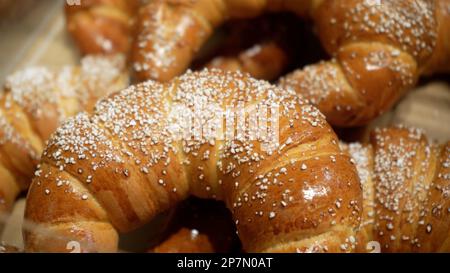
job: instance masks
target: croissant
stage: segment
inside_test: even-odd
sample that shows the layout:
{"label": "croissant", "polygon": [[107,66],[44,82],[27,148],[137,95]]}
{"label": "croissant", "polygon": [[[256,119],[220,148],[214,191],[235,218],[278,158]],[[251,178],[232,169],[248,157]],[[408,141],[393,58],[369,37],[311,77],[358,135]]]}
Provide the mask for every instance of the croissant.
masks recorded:
{"label": "croissant", "polygon": [[377,242],[382,252],[450,252],[450,142],[440,146],[433,142],[429,142],[421,130],[400,126],[393,128],[378,129],[372,132],[370,144],[343,144],[343,149],[351,154],[356,164],[363,188],[363,212],[360,230],[357,237],[358,244],[357,251],[365,252],[370,242]]}
{"label": "croissant", "polygon": [[291,11],[302,17],[312,19],[324,48],[332,56],[331,60],[318,63],[293,72],[280,80],[280,87],[294,90],[316,105],[326,116],[331,124],[344,127],[364,125],[388,109],[415,85],[420,75],[446,71],[450,71],[450,0],[407,0],[403,1],[391,0],[376,1],[354,0],[322,0],[296,1],[274,0],[259,1],[205,0],[189,1],[157,0],[149,3],[141,9],[138,17],[137,36],[133,45],[132,60],[135,73],[139,79],[151,79],[166,81],[184,72],[195,55],[216,27],[230,18],[247,18],[256,16],[268,11]]}
{"label": "croissant", "polygon": [[95,56],[86,56],[81,62],[81,66],[68,66],[57,72],[43,67],[28,68],[17,72],[7,78],[4,91],[0,95],[0,213],[9,210],[17,195],[22,191],[28,188],[34,174],[35,168],[46,141],[66,117],[72,116],[81,111],[92,109],[97,100],[113,91],[119,90],[125,87],[128,81],[125,71],[125,62],[122,56],[99,57]]}
{"label": "croissant", "polygon": [[[135,19],[139,5],[139,1],[99,1],[91,0],[89,1],[82,1],[80,5],[66,5],[66,12],[67,28],[78,47],[83,54],[90,54],[127,53],[132,39]],[[287,66],[288,58],[286,50],[272,37],[265,42],[260,42],[236,54],[216,57],[205,66],[209,68],[215,68],[234,71],[238,70],[244,72],[249,73],[254,77],[261,79],[272,80],[278,78]],[[280,35],[280,29],[285,31],[281,26],[280,17],[270,21],[263,18],[252,23],[258,24],[258,32],[255,36],[259,34],[259,38],[263,35]],[[248,31],[250,22],[237,22],[233,28],[232,36],[236,39],[243,40],[244,33],[242,27],[245,26]],[[269,26],[274,24],[276,28]],[[249,36],[248,32],[245,35]]]}
{"label": "croissant", "polygon": [[134,19],[140,4],[140,0],[81,0],[80,5],[72,5],[66,4],[65,8],[67,28],[82,54],[115,54],[120,53],[125,54],[129,51],[133,32]]}
{"label": "croissant", "polygon": [[[137,228],[190,195],[224,201],[232,213],[244,250],[248,252],[291,252],[313,247],[318,251],[349,252],[354,250],[354,240],[362,211],[362,193],[356,169],[348,155],[340,150],[337,137],[321,113],[294,94],[277,88],[264,81],[259,81],[237,72],[225,72],[218,70],[204,70],[200,72],[190,72],[167,83],[149,81],[133,86],[98,103],[92,115],[82,113],[64,123],[48,142],[27,197],[25,218],[42,228],[24,232],[26,251],[64,252],[68,242],[79,242],[82,252],[116,252],[119,234]],[[242,111],[249,111],[257,105],[261,108],[261,121],[256,128],[269,128],[252,137],[252,132],[241,131],[243,124],[233,126],[234,117],[243,116]],[[197,111],[192,125],[181,113],[186,113],[189,109]],[[225,116],[213,113],[230,107]],[[222,123],[226,137],[222,138],[219,129]],[[232,111],[235,106],[239,109],[235,116]]]}

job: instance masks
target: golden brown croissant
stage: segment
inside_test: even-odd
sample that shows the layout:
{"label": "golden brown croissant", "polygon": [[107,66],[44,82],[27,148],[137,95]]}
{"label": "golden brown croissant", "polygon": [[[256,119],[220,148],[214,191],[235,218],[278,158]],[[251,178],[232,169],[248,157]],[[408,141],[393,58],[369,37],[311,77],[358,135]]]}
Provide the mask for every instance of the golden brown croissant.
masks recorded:
{"label": "golden brown croissant", "polygon": [[106,57],[88,56],[82,59],[80,66],[66,67],[57,72],[41,67],[28,68],[13,74],[6,79],[5,89],[0,95],[0,213],[8,210],[20,191],[27,189],[30,184],[41,153],[44,148],[45,142],[65,118],[74,115],[83,110],[91,110],[98,99],[114,91],[118,91],[126,86],[128,82],[128,78],[125,72],[125,61],[123,56],[114,56]]}
{"label": "golden brown croissant", "polygon": [[427,140],[425,136],[420,130],[404,127],[391,128],[375,130],[371,136],[371,143],[367,145],[356,144],[344,145],[345,150],[349,151],[356,163],[363,189],[363,212],[361,230],[358,236],[358,251],[366,251],[367,244],[371,242],[378,242],[382,252],[450,252],[450,142],[440,146]]}
{"label": "golden brown croissant", "polygon": [[[349,252],[354,250],[354,237],[362,211],[362,194],[356,170],[349,156],[340,150],[337,137],[320,112],[300,99],[296,94],[279,89],[266,82],[256,80],[239,73],[205,70],[201,72],[190,72],[165,84],[149,81],[129,88],[99,102],[93,115],[80,114],[64,123],[49,140],[27,198],[26,219],[35,223],[46,232],[25,231],[25,242],[27,251],[66,251],[66,245],[72,241],[80,243],[82,252],[116,251],[119,233],[134,229],[149,221],[159,213],[173,206],[190,195],[223,200],[232,213],[244,250],[248,252],[287,252],[308,250],[335,252]],[[255,138],[239,129],[242,123],[238,122],[235,137],[222,138],[213,136],[218,132],[205,129],[209,134],[199,136],[198,131],[179,139],[177,132],[192,129],[185,119],[172,113],[181,106],[194,110],[200,100],[205,106],[197,113],[195,124],[218,126],[225,121],[220,114],[217,123],[211,121],[211,114],[219,109],[238,106],[238,113],[249,111],[257,105],[267,112],[259,117],[279,131],[278,146],[274,130]],[[235,132],[234,126],[225,126],[226,132]],[[229,123],[234,112],[226,111]]]}
{"label": "golden brown croissant", "polygon": [[407,0],[403,1],[391,0],[376,1],[356,0],[308,0],[302,1],[268,0],[255,1],[213,0],[179,1],[171,0],[157,0],[149,3],[141,10],[132,55],[134,69],[138,78],[166,81],[184,72],[195,54],[217,26],[230,18],[247,18],[256,16],[268,11],[290,11],[314,21],[318,35],[324,47],[333,58],[329,61],[318,63],[296,71],[281,80],[280,85],[284,88],[290,88],[303,95],[319,108],[333,125],[348,127],[365,124],[388,109],[417,82],[418,77],[423,74],[450,70],[450,0]]}
{"label": "golden brown croissant", "polygon": [[82,54],[112,54],[121,53],[125,54],[129,51],[131,40],[133,33],[134,18],[137,12],[140,0],[81,0],[80,5],[65,5],[67,28],[72,37],[75,41]]}

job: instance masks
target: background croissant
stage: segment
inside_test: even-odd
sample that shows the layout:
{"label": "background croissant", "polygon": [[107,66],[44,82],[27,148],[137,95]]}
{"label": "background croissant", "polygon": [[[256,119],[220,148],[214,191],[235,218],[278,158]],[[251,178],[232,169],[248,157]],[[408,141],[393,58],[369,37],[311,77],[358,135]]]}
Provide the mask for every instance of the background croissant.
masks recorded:
{"label": "background croissant", "polygon": [[346,127],[366,124],[374,118],[389,109],[404,94],[415,85],[420,75],[450,70],[450,43],[449,39],[450,15],[450,0],[408,0],[404,1],[390,0],[381,1],[347,0],[333,0],[287,1],[279,0],[257,1],[206,0],[188,1],[156,0],[151,1],[140,9],[136,31],[137,35],[132,50],[133,67],[139,79],[151,79],[166,81],[184,72],[204,43],[218,26],[230,18],[251,18],[266,12],[281,11],[290,11],[302,17],[311,19],[314,23],[323,46],[332,57],[330,61],[322,62],[291,73],[280,81],[281,87],[292,89],[306,97],[322,111],[333,125]]}
{"label": "background croissant", "polygon": [[[117,251],[118,232],[126,232],[142,225],[159,213],[173,206],[190,195],[223,200],[232,212],[244,250],[251,252],[279,252],[304,250],[317,241],[322,248],[317,251],[348,252],[356,247],[350,243],[358,226],[362,210],[362,194],[356,170],[348,155],[340,151],[337,137],[318,110],[307,104],[292,93],[280,90],[264,81],[258,81],[238,73],[214,71],[190,72],[165,84],[149,81],[129,88],[98,103],[93,115],[82,114],[70,119],[60,127],[49,141],[27,198],[26,219],[38,224],[45,232],[25,230],[25,242],[27,251],[65,251],[68,241],[80,242],[82,251]],[[219,139],[188,139],[177,141],[173,138],[172,129],[184,124],[183,120],[171,118],[168,111],[177,103],[194,108],[193,102],[203,100],[206,106],[217,104],[221,107],[241,105],[246,109],[257,104],[268,106],[279,105],[279,147],[265,146],[265,138],[252,141],[242,138],[223,141]],[[200,117],[200,124],[208,124],[208,106]]]}
{"label": "background croissant", "polygon": [[57,71],[52,70],[42,67],[27,68],[17,72],[7,78],[4,90],[0,96],[0,213],[8,210],[19,193],[29,186],[46,141],[61,123],[66,118],[74,115],[81,111],[90,111],[98,99],[112,92],[124,88],[128,83],[128,75],[124,72],[125,64],[123,56],[112,56],[108,57],[94,56],[88,56],[82,59],[80,66],[66,67]]}
{"label": "background croissant", "polygon": [[357,166],[363,189],[363,210],[361,228],[358,237],[358,251],[365,251],[370,242],[376,242],[380,244],[380,250],[384,252],[450,252],[450,141],[441,146],[429,141],[421,130],[401,126],[376,130],[372,132],[370,144],[364,145],[356,143],[343,145],[344,150],[349,151]]}

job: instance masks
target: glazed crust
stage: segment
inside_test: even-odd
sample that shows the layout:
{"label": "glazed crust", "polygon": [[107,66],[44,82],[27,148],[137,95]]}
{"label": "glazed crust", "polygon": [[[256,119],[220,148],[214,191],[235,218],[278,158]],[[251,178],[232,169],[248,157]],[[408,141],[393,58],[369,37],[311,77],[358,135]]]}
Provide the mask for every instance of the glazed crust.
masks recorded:
{"label": "glazed crust", "polygon": [[[263,81],[258,81],[239,72],[206,71],[190,72],[165,84],[150,81],[134,86],[99,102],[93,115],[82,114],[68,120],[50,139],[43,155],[39,169],[28,194],[25,218],[45,228],[47,232],[25,231],[26,250],[31,251],[66,251],[67,237],[82,243],[82,251],[117,251],[117,233],[136,228],[151,220],[157,214],[173,206],[190,195],[223,200],[232,213],[244,250],[249,252],[288,251],[352,252],[355,247],[354,231],[358,228],[362,209],[362,196],[358,176],[349,156],[340,151],[336,136],[320,112],[300,99],[293,93],[281,90]],[[204,138],[176,139],[172,128],[186,126],[182,119],[176,118],[167,112],[180,104],[193,109],[198,100],[209,106],[200,113],[200,125],[209,123],[210,106],[215,105],[222,109],[242,103],[245,110],[254,105],[279,105],[279,146],[263,145],[268,140]],[[114,235],[105,242],[105,233]]]}
{"label": "glazed crust", "polygon": [[436,17],[438,22],[437,41],[435,49],[431,59],[428,63],[424,70],[424,74],[430,74],[438,72],[446,73],[450,72],[450,31],[449,33],[450,25],[450,1],[446,0],[436,1]]}
{"label": "glazed crust", "polygon": [[[192,67],[201,67],[216,68],[231,71],[239,71],[247,73],[256,78],[271,81],[276,80],[292,68],[297,60],[310,60],[312,56],[303,56],[298,48],[312,47],[308,44],[311,42],[313,34],[306,29],[306,24],[298,16],[288,13],[270,13],[259,17],[251,19],[232,20],[219,28],[219,29],[212,40],[216,46],[211,46],[212,49],[206,50],[206,54],[201,51],[200,56],[196,56]],[[292,35],[293,32],[298,32],[300,35]]]}
{"label": "glazed crust", "polygon": [[8,245],[6,245],[2,243],[0,243],[0,254],[5,253],[18,253],[21,251],[15,247]]}

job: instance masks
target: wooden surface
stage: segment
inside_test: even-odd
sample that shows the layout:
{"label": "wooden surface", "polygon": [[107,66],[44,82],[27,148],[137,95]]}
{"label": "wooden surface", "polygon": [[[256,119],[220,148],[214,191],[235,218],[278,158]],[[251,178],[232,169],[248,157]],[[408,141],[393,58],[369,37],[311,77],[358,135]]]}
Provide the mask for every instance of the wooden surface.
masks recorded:
{"label": "wooden surface", "polygon": [[[26,16],[12,21],[14,23],[0,24],[0,35],[1,39],[0,48],[0,83],[4,81],[5,76],[18,69],[33,65],[59,66],[78,63],[79,57],[77,51],[73,46],[64,28],[65,24],[61,8],[65,1],[40,0],[30,6],[31,10]],[[449,80],[430,82],[409,93],[392,111],[379,118],[368,128],[363,131],[363,135],[372,127],[401,123],[422,128],[428,133],[430,137],[442,142],[450,140],[450,91]],[[25,202],[23,198],[17,202],[11,215],[7,220],[0,239],[12,245],[22,248],[22,241],[21,228]]]}

